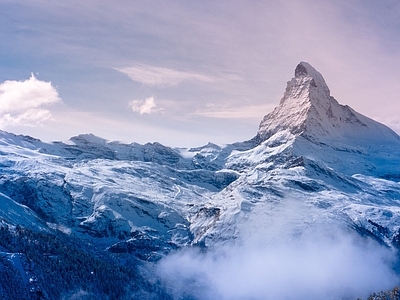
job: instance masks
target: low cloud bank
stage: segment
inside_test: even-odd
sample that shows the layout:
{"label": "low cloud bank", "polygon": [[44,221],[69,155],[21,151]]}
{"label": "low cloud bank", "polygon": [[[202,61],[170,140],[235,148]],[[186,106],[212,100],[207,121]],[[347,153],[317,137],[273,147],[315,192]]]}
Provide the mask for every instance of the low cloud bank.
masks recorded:
{"label": "low cloud bank", "polygon": [[175,299],[283,299],[287,300],[292,299],[355,299],[359,297],[366,299],[369,294],[384,289],[390,289],[399,283],[399,278],[392,269],[395,259],[395,253],[371,240],[363,239],[342,229],[322,228],[304,233],[300,237],[272,241],[263,233],[240,245],[220,246],[205,252],[195,249],[186,249],[173,254],[162,260],[158,266],[158,273],[169,291],[174,295]]}

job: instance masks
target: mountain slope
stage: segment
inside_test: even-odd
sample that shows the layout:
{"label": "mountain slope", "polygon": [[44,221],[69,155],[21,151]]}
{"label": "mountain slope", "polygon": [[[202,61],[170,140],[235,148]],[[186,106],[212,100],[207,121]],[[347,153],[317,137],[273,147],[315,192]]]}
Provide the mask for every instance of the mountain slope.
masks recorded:
{"label": "mountain slope", "polygon": [[238,172],[222,168],[224,160],[219,158],[219,154],[225,150],[212,144],[196,149],[173,149],[157,143],[141,145],[135,143],[127,145],[116,142],[108,142],[92,135],[79,135],[66,142],[45,143],[27,136],[19,136],[1,131],[0,144],[2,173],[0,177],[0,188],[3,206],[0,216],[6,223],[13,225],[19,224],[32,228],[44,228],[57,229],[65,233],[76,235],[100,244],[111,251],[130,252],[144,260],[157,259],[171,250],[191,243],[193,239],[190,229],[190,217],[197,212],[210,197],[238,178]]}

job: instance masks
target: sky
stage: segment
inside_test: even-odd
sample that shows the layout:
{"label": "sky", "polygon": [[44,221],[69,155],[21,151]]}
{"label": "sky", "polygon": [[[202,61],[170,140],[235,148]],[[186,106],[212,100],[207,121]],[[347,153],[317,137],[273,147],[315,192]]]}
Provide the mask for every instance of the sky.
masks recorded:
{"label": "sky", "polygon": [[169,146],[180,147],[196,147],[210,142],[221,144],[247,140],[255,136],[262,117],[272,111],[282,97],[287,83],[294,75],[294,69],[300,61],[307,61],[323,75],[334,97],[342,104],[347,104],[357,111],[389,126],[400,134],[400,3],[396,0],[375,1],[371,0],[319,0],[198,1],[176,0],[133,1],[125,0],[108,1],[0,0],[0,129],[18,134],[27,134],[46,141],[65,140],[82,133],[91,133],[109,140],[144,143],[157,141]]}

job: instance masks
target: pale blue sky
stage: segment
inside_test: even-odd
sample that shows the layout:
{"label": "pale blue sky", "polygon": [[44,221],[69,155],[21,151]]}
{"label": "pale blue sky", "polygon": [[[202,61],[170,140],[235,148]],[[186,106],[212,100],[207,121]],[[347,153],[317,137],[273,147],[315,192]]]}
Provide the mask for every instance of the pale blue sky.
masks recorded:
{"label": "pale blue sky", "polygon": [[[169,146],[199,146],[209,141],[221,144],[249,139],[255,135],[260,120],[278,104],[297,64],[301,61],[307,61],[323,74],[332,94],[340,103],[349,105],[358,111],[386,124],[400,133],[400,6],[398,1],[376,1],[372,0],[332,1],[303,0],[299,1],[123,1],[93,1],[0,0],[0,129],[18,133],[29,134],[44,140],[64,140],[80,133],[92,133],[108,139],[129,142],[158,141]],[[58,94],[58,99],[54,94],[45,83],[49,81]],[[21,90],[17,93],[12,92],[15,87]]]}

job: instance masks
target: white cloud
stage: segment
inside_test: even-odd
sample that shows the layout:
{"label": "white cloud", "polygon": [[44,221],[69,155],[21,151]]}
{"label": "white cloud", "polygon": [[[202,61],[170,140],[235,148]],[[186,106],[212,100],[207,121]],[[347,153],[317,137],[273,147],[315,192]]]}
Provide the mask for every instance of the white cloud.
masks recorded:
{"label": "white cloud", "polygon": [[144,100],[134,100],[130,101],[128,105],[132,110],[133,111],[141,114],[141,115],[145,114],[149,114],[153,113],[157,111],[155,108],[156,108],[155,98],[153,97],[149,97]]}
{"label": "white cloud", "polygon": [[383,289],[389,289],[396,285],[397,279],[395,272],[391,270],[389,261],[395,257],[389,250],[372,243],[363,243],[359,246],[350,238],[346,236],[338,236],[332,239],[320,240],[313,238],[303,242],[291,245],[269,245],[262,247],[246,246],[236,246],[231,249],[227,248],[201,253],[193,249],[180,251],[168,256],[159,263],[159,271],[164,281],[177,299],[184,295],[203,300],[210,299],[285,299],[289,300],[300,299],[355,299],[362,296],[365,300],[369,293]]}
{"label": "white cloud", "polygon": [[206,108],[197,111],[191,114],[191,115],[207,117],[211,118],[228,119],[255,119],[260,120],[267,113],[273,110],[276,104],[252,105],[239,106],[237,105],[228,107],[224,106],[220,106],[212,104],[208,104]]}
{"label": "white cloud", "polygon": [[216,78],[196,73],[190,72],[185,72],[166,68],[143,65],[140,64],[135,66],[115,69],[127,75],[131,80],[142,83],[146,85],[155,86],[159,85],[163,86],[173,86],[178,84],[184,81],[192,81],[213,82],[217,80]]}
{"label": "white cloud", "polygon": [[2,115],[1,118],[0,124],[6,126],[8,125],[13,126],[23,125],[30,126],[41,125],[43,121],[52,120],[52,116],[50,111],[45,109],[30,109],[25,112],[18,114],[13,114],[7,113]]}
{"label": "white cloud", "polygon": [[52,120],[51,112],[43,107],[61,102],[57,90],[52,86],[50,82],[41,81],[35,78],[32,73],[31,76],[28,80],[22,81],[18,81],[8,80],[0,84],[0,115],[1,119],[0,124],[2,126],[14,125],[31,126],[40,125],[43,121]]}
{"label": "white cloud", "polygon": [[[205,249],[183,249],[167,256],[158,263],[158,274],[176,299],[191,298],[202,300],[215,299],[283,299],[288,300],[307,299],[311,300],[328,299],[365,299],[373,292],[391,289],[399,282],[399,275],[392,269],[397,260],[397,253],[369,238],[360,236],[338,220],[328,221],[327,217],[315,218],[316,214],[325,215],[325,211],[313,208],[301,196],[295,199],[286,196],[284,201],[267,204],[268,200],[253,208],[244,219],[242,226],[238,222],[234,230],[236,238],[231,240],[218,238],[218,234],[208,240],[209,246]],[[227,237],[222,231],[214,231],[222,233],[220,237]]]}

